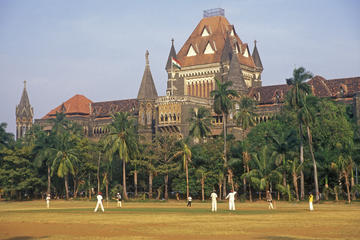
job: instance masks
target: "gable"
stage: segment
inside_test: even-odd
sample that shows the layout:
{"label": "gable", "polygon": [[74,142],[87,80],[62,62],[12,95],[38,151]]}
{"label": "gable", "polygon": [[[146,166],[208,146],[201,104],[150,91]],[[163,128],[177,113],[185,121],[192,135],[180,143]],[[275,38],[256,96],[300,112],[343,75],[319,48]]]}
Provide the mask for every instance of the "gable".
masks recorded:
{"label": "gable", "polygon": [[210,35],[206,27],[204,27],[201,35],[202,37],[209,36]]}
{"label": "gable", "polygon": [[187,55],[188,56],[196,56],[197,55],[192,45],[190,45]]}
{"label": "gable", "polygon": [[209,42],[208,42],[204,51],[204,54],[213,54],[214,52],[214,51]]}

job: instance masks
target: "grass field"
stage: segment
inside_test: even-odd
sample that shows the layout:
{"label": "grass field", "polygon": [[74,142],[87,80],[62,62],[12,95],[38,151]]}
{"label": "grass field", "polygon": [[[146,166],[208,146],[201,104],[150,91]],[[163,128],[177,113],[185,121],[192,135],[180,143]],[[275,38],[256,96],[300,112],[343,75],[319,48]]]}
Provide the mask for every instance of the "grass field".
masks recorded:
{"label": "grass field", "polygon": [[275,210],[267,210],[267,202],[245,203],[236,202],[237,211],[231,212],[226,210],[228,206],[226,202],[218,203],[218,213],[210,212],[211,202],[203,203],[194,201],[192,208],[186,208],[186,203],[177,201],[163,202],[126,202],[122,208],[116,208],[116,202],[104,203],[105,212],[93,212],[96,202],[92,201],[72,201],[52,200],[50,210],[45,208],[45,201],[10,202],[0,201],[0,239],[24,240],[37,239],[182,239],[221,239],[227,240],[238,239],[264,239],[273,240],[278,239],[282,240],[303,239],[360,239],[360,202],[349,204],[328,202],[330,203],[315,204],[315,212],[309,212],[307,202],[299,203],[277,202]]}

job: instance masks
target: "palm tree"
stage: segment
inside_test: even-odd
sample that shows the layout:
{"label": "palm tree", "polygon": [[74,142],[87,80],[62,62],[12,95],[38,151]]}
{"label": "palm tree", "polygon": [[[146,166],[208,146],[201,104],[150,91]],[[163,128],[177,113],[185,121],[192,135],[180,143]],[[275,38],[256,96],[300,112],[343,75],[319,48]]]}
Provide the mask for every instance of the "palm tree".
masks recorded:
{"label": "palm tree", "polygon": [[[288,103],[291,108],[297,113],[301,107],[303,107],[305,100],[305,96],[312,93],[311,92],[310,86],[305,82],[309,79],[313,77],[313,75],[302,67],[298,68],[295,68],[293,72],[293,77],[286,79],[287,85],[291,86],[288,96]],[[300,159],[301,165],[304,161],[303,150],[303,134],[302,125],[301,121],[298,121],[299,126],[300,152]],[[302,169],[300,173],[301,191],[301,200],[303,200],[305,196],[304,185],[304,177]]]}
{"label": "palm tree", "polygon": [[57,176],[61,178],[64,178],[66,194],[66,198],[68,201],[69,197],[68,178],[69,173],[74,174],[74,165],[78,160],[77,152],[78,154],[77,144],[75,140],[73,135],[69,132],[64,133],[56,136],[56,144],[53,150],[55,153],[55,158],[53,161],[51,168],[51,174],[52,176],[56,170]]}
{"label": "palm tree", "polygon": [[310,125],[312,121],[312,117],[307,105],[306,106],[306,101],[304,105],[300,110],[299,115],[299,116],[301,123],[306,126],[308,142],[309,147],[313,163],[314,177],[314,181],[316,197],[317,202],[319,199],[319,192],[318,179],[317,166],[314,154],[313,147],[312,136],[310,128]]}
{"label": "palm tree", "polygon": [[189,196],[189,182],[188,169],[188,165],[190,161],[191,163],[191,158],[192,154],[190,149],[188,145],[183,141],[180,142],[181,146],[181,150],[177,151],[173,156],[175,158],[179,157],[177,156],[182,156],[183,158],[183,165],[185,170],[186,176],[186,183],[187,199]]}
{"label": "palm tree", "polygon": [[172,172],[176,171],[178,168],[178,164],[175,162],[173,162],[174,158],[174,152],[176,151],[175,147],[178,140],[177,140],[176,136],[172,135],[168,133],[164,133],[156,136],[154,142],[154,151],[158,158],[158,164],[157,168],[158,172],[164,174],[164,186],[165,184],[164,197],[166,199],[168,199],[168,194],[169,174]]}
{"label": "palm tree", "polygon": [[112,116],[112,123],[107,126],[109,130],[108,134],[104,136],[103,140],[104,142],[104,147],[106,154],[110,161],[112,161],[115,154],[118,154],[119,159],[122,160],[123,176],[123,195],[125,199],[128,199],[126,187],[126,163],[132,158],[133,160],[138,153],[138,145],[136,135],[136,125],[135,120],[130,118],[129,114],[125,112],[119,112]]}
{"label": "palm tree", "polygon": [[268,135],[268,139],[269,139],[272,145],[273,150],[273,154],[271,154],[275,157],[276,161],[276,164],[280,166],[280,169],[283,173],[283,186],[286,187],[287,185],[287,169],[289,168],[288,163],[286,157],[292,150],[297,144],[297,139],[296,132],[294,131],[287,132],[283,131],[276,136],[272,135]]}
{"label": "palm tree", "polygon": [[[269,149],[267,146],[264,146],[260,152],[252,154],[252,158],[254,166],[254,168],[247,173],[244,173],[242,177],[249,179],[251,183],[256,185],[259,190],[264,190],[268,191],[270,189],[271,183],[277,184],[282,177],[281,173],[276,170],[275,162],[274,159],[270,158]],[[260,199],[260,193],[259,196]]]}
{"label": "palm tree", "polygon": [[196,111],[193,109],[191,109],[191,118],[189,119],[190,123],[189,136],[193,137],[196,139],[203,139],[207,137],[211,132],[210,127],[211,125],[210,112],[207,108],[203,107],[201,107]]}
{"label": "palm tree", "polygon": [[[230,81],[222,83],[218,80],[216,78],[216,81],[217,89],[210,92],[211,97],[214,97],[214,109],[215,113],[220,115],[221,114],[223,119],[224,149],[224,164],[226,169],[229,170],[227,166],[227,148],[226,144],[227,132],[227,117],[229,113],[232,109],[233,104],[232,99],[234,97],[239,97],[238,93],[234,90],[230,89],[228,89],[232,84],[232,82]],[[226,196],[226,178],[224,178],[224,182],[223,189],[224,187],[223,195]]]}
{"label": "palm tree", "polygon": [[255,116],[256,116],[255,109],[255,102],[251,99],[247,97],[243,97],[240,102],[239,105],[239,110],[236,114],[235,117],[237,125],[241,126],[244,132],[250,127],[256,125]]}
{"label": "palm tree", "polygon": [[299,159],[295,157],[291,160],[289,160],[289,162],[291,166],[291,170],[293,181],[293,183],[295,191],[297,201],[299,201],[300,197],[299,199],[298,182],[298,175],[301,170],[302,172],[303,164],[298,164],[299,160]]}

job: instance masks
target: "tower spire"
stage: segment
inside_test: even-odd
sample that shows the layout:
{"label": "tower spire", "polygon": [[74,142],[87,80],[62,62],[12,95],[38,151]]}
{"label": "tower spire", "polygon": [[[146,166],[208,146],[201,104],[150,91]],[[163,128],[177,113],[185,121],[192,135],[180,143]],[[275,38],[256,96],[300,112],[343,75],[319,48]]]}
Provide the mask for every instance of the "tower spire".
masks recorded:
{"label": "tower spire", "polygon": [[174,38],[172,38],[171,41],[172,42],[171,47],[168,58],[167,63],[165,67],[166,70],[169,71],[170,71],[172,64],[172,58],[175,58],[176,60],[176,52],[174,46]]}
{"label": "tower spire", "polygon": [[26,80],[23,82],[24,86],[20,102],[16,107],[16,137],[17,139],[24,136],[27,130],[29,130],[32,125],[33,117],[34,113],[33,112],[33,106],[32,108],[29,101],[28,94],[26,88]]}
{"label": "tower spire", "polygon": [[154,99],[158,97],[157,91],[154,83],[150,69],[149,62],[149,52],[150,51],[146,50],[145,57],[145,68],[141,84],[139,90],[137,99]]}
{"label": "tower spire", "polygon": [[146,62],[146,66],[149,66],[149,53],[147,49],[145,55]]}

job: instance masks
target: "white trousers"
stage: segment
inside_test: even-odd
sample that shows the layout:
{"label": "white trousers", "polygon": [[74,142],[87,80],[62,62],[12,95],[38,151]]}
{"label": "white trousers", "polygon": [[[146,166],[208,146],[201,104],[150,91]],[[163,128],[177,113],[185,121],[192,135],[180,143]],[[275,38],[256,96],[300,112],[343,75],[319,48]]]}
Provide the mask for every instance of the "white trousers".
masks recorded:
{"label": "white trousers", "polygon": [[229,210],[234,210],[235,212],[235,204],[234,200],[229,200]]}
{"label": "white trousers", "polygon": [[314,210],[313,205],[312,201],[311,203],[310,201],[309,204],[310,211],[313,211]]}
{"label": "white trousers", "polygon": [[121,209],[122,205],[121,201],[117,201],[117,207],[120,207]]}
{"label": "white trousers", "polygon": [[104,213],[104,208],[102,202],[97,202],[97,203],[96,207],[94,211],[95,212],[98,210],[99,204],[101,208]]}
{"label": "white trousers", "polygon": [[50,206],[50,201],[48,200],[46,201],[47,207],[48,209]]}
{"label": "white trousers", "polygon": [[213,213],[215,211],[217,211],[217,201],[215,200],[216,201],[212,201],[212,209]]}
{"label": "white trousers", "polygon": [[273,209],[273,205],[272,202],[269,202],[269,209]]}

